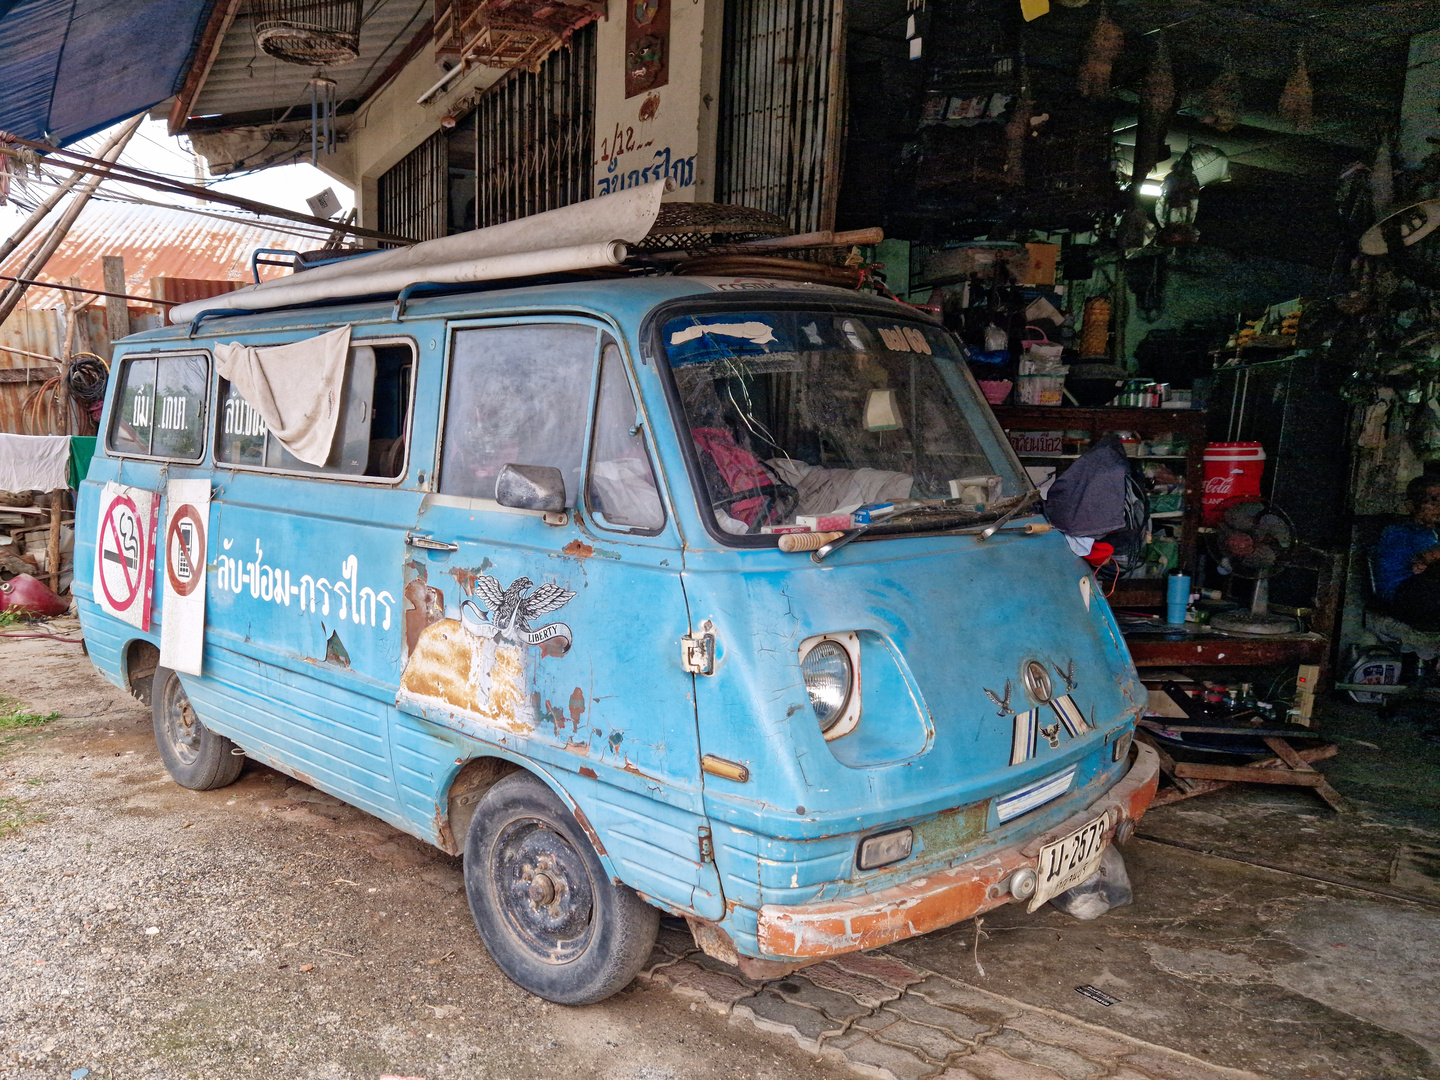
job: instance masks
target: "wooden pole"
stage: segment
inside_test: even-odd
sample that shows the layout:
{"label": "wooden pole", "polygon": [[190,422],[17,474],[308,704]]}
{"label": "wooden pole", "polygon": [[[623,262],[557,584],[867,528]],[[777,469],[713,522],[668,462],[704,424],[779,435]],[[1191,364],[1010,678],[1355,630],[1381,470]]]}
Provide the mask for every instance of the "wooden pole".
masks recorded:
{"label": "wooden pole", "polygon": [[[78,186],[70,203],[50,231],[45,240],[27,261],[23,270],[15,276],[22,278],[32,278],[43,268],[65,237],[91,196],[107,174],[103,166]],[[105,165],[113,164],[138,129],[144,118],[143,114],[129,122],[121,132],[121,136],[105,153],[102,160]],[[14,311],[28,286],[22,283],[14,283],[0,299],[0,324]]]}
{"label": "wooden pole", "polygon": [[50,590],[59,594],[61,513],[62,497],[65,489],[56,489],[50,493],[49,506],[50,516],[47,543],[47,562]]}
{"label": "wooden pole", "polygon": [[[113,295],[107,297],[105,302],[108,339],[110,344],[129,335],[129,319],[126,301],[120,296]],[[125,290],[125,273],[123,257],[114,255],[102,256],[103,278],[104,289],[113,294],[123,294]],[[104,356],[109,359],[111,354],[110,350],[106,348]]]}
{"label": "wooden pole", "polygon": [[[68,293],[65,300],[66,334],[61,357],[61,368],[55,396],[61,429],[58,434],[71,435],[71,415],[68,382],[71,356],[77,351],[84,351],[81,342],[79,320],[85,315],[85,296],[75,293]],[[78,279],[72,277],[71,284],[78,284]]]}
{"label": "wooden pole", "polygon": [[[9,256],[86,174],[83,170],[75,168],[69,177],[59,184],[54,192],[49,196],[36,208],[10,237],[0,243],[0,263]],[[99,150],[103,156],[126,134],[122,130],[116,132]]]}

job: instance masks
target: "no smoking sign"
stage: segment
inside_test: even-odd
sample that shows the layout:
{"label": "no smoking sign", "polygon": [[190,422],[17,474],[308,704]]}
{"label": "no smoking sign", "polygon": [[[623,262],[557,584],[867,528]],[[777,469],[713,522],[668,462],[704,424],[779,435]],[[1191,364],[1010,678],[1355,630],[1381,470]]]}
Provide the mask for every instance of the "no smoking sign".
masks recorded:
{"label": "no smoking sign", "polygon": [[155,499],[152,492],[112,483],[105,487],[97,536],[94,598],[105,610],[142,630],[149,630],[152,600],[152,573],[154,562]]}

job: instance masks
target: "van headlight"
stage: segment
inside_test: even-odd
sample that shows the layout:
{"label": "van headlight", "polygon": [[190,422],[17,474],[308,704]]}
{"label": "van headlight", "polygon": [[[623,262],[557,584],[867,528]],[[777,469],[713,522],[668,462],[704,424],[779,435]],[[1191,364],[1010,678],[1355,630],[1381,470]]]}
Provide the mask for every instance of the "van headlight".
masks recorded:
{"label": "van headlight", "polygon": [[800,667],[807,692],[821,732],[827,734],[834,730],[847,713],[854,686],[854,668],[849,650],[838,640],[825,638],[818,641],[803,653]]}

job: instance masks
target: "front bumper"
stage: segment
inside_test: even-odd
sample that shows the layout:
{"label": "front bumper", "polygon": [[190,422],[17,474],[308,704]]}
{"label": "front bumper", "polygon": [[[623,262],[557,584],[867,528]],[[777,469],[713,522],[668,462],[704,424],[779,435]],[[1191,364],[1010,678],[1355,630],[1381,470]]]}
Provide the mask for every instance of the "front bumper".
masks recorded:
{"label": "front bumper", "polygon": [[804,963],[839,954],[870,949],[953,925],[1008,902],[1010,895],[999,887],[1012,872],[1025,866],[1036,870],[1040,849],[1108,810],[1118,811],[1105,837],[1110,842],[1121,822],[1139,820],[1156,794],[1159,768],[1158,756],[1152,747],[1136,742],[1134,760],[1125,777],[1091,805],[1039,836],[941,872],[924,875],[881,891],[808,905],[764,905],[758,913],[758,942],[767,958],[788,958]]}

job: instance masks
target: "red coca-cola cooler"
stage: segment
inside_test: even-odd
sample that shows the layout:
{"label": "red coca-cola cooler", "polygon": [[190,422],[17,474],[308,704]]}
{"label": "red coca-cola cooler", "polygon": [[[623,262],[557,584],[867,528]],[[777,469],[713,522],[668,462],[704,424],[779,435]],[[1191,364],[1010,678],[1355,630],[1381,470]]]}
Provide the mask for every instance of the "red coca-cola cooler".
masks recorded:
{"label": "red coca-cola cooler", "polygon": [[1221,507],[1230,500],[1239,497],[1260,497],[1265,458],[1264,450],[1260,442],[1214,442],[1207,445],[1204,456],[1204,485],[1201,503],[1203,524],[1214,524],[1219,520]]}

